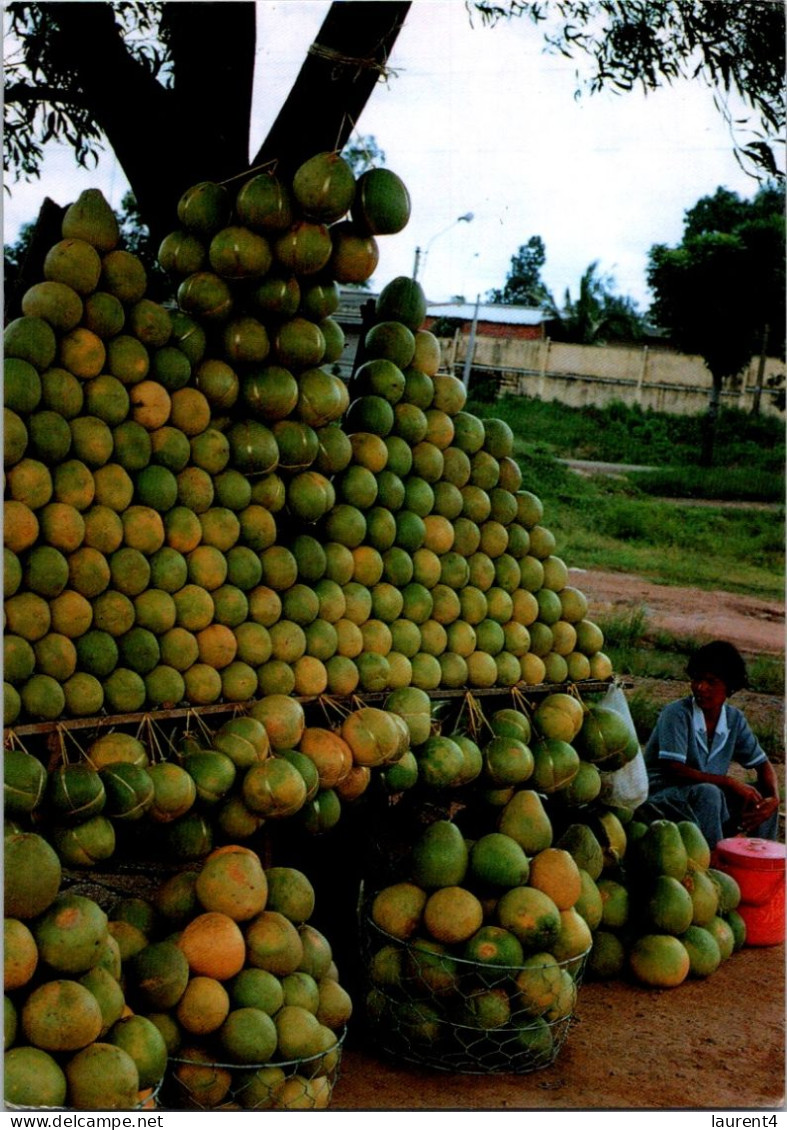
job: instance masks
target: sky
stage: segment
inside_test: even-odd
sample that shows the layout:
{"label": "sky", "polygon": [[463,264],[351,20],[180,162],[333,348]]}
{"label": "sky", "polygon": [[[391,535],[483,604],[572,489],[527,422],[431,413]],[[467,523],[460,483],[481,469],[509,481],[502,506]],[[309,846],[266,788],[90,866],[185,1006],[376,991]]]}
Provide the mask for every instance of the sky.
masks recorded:
{"label": "sky", "polygon": [[[567,288],[575,298],[580,277],[591,262],[598,261],[600,274],[612,276],[615,292],[631,297],[644,313],[652,299],[646,285],[647,253],[652,244],[680,242],[685,210],[720,186],[751,198],[758,184],[737,166],[728,129],[714,105],[711,91],[701,82],[680,82],[651,94],[604,92],[575,98],[577,62],[544,52],[541,32],[528,19],[513,19],[488,28],[458,0],[415,0],[389,60],[390,74],[376,89],[356,125],[356,138],[371,135],[385,155],[385,164],[405,181],[413,203],[410,221],[400,234],[379,237],[380,261],[370,284],[377,291],[394,276],[413,273],[416,248],[421,248],[419,278],[431,302],[442,302],[460,294],[470,301],[505,283],[512,256],[532,235],[540,235],[546,247],[545,283],[560,302]],[[329,0],[263,0],[258,5],[257,67],[250,152],[254,153],[265,136],[329,8]],[[128,183],[109,149],[94,171],[78,170],[69,147],[49,145],[40,182],[14,184],[4,198],[4,239],[13,242],[22,223],[33,220],[45,195],[65,205],[85,187],[99,187],[117,210]]]}

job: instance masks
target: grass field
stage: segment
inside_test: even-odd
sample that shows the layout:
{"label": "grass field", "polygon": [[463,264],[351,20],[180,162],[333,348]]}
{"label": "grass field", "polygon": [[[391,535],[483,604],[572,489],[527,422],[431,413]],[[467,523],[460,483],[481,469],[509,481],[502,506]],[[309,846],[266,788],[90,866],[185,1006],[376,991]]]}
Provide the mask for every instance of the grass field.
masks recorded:
{"label": "grass field", "polygon": [[[716,467],[709,472],[696,463],[699,445],[678,440],[698,437],[697,420],[639,412],[619,406],[581,411],[510,395],[492,403],[469,401],[468,409],[481,416],[496,416],[509,422],[515,437],[515,453],[523,473],[523,487],[536,493],[544,504],[544,523],[556,537],[556,552],[572,566],[635,572],[656,582],[744,593],[768,599],[781,599],[784,591],[784,435],[779,421],[722,413],[716,450]],[[559,462],[567,457],[655,466],[651,486],[661,481],[658,498],[644,489],[642,473],[583,477]],[[674,435],[669,466],[661,462],[670,428]],[[714,498],[719,504],[696,505],[696,498]],[[745,479],[754,498],[741,500]],[[751,506],[723,506],[725,501],[751,502]],[[678,497],[667,498],[666,481]],[[692,489],[703,481],[704,489]]]}

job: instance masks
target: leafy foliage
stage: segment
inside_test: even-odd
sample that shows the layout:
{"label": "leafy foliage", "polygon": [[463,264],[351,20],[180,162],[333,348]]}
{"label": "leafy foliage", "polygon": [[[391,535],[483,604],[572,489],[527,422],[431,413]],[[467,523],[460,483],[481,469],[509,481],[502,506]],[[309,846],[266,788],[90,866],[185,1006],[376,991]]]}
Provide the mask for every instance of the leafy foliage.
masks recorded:
{"label": "leafy foliage", "polygon": [[[477,0],[467,6],[478,11],[487,24],[524,14],[541,27],[548,49],[573,59],[583,55],[591,64],[590,76],[581,84],[592,93],[606,88],[623,94],[639,86],[647,92],[681,79],[702,81],[714,91],[714,99],[733,135],[736,155],[743,168],[759,178],[781,176],[785,114],[785,7],[779,2],[732,3],[701,0],[534,0],[509,0],[504,4]],[[752,111],[751,117],[743,121],[734,118],[727,101],[733,91]]]}
{"label": "leafy foliage", "polygon": [[[506,419],[521,445],[532,443],[535,436],[551,456],[675,469],[685,466],[696,479],[699,473],[698,447],[702,426],[702,414],[681,415],[651,410],[614,401],[604,406],[587,405],[578,410],[557,401],[545,401],[531,397],[507,395],[496,400],[493,407],[472,401],[470,410],[482,415],[496,415]],[[784,422],[772,415],[754,416],[739,409],[724,407],[719,414],[717,433],[718,452],[726,474],[740,471],[742,476],[756,472],[773,477],[783,473],[785,460]]]}
{"label": "leafy foliage", "polygon": [[612,341],[639,341],[644,335],[644,322],[632,299],[613,293],[614,279],[608,275],[603,276],[598,273],[598,261],[591,263],[581,277],[577,299],[572,299],[570,291],[566,289],[562,306],[558,304],[540,277],[546,261],[546,249],[541,236],[533,235],[512,258],[504,287],[488,292],[487,300],[495,304],[539,307],[546,311],[551,323],[550,334],[555,340],[585,344],[602,344]]}
{"label": "leafy foliage", "polygon": [[579,290],[576,300],[572,299],[570,291],[566,290],[562,309],[554,308],[554,322],[551,333],[555,340],[585,344],[603,344],[616,341],[641,341],[644,335],[644,323],[633,299],[613,293],[614,281],[611,276],[599,276],[598,271],[598,261],[590,264],[580,279]]}
{"label": "leafy foliage", "polygon": [[[13,2],[6,5],[5,124],[4,171],[28,181],[39,177],[44,145],[54,139],[72,145],[78,165],[88,168],[95,166],[104,147],[104,137],[90,106],[82,95],[79,70],[68,52],[46,5]],[[114,35],[124,43],[129,54],[142,69],[165,86],[171,85],[171,58],[165,36],[160,35],[161,3],[139,3],[120,0],[112,5]]]}
{"label": "leafy foliage", "polygon": [[536,307],[552,304],[552,298],[541,277],[541,271],[546,261],[546,249],[541,236],[535,235],[529,238],[511,259],[507,278],[503,288],[490,290],[487,297],[489,302],[496,304]]}
{"label": "leafy foliage", "polygon": [[754,355],[764,352],[770,339],[782,352],[784,347],[785,240],[784,189],[769,183],[749,202],[723,188],[703,199],[686,213],[683,239],[675,249],[658,244],[650,249],[646,279],[655,297],[651,315],[668,331],[679,350],[701,355],[712,375],[703,449],[703,463],[710,464],[713,454],[715,424],[723,381],[737,378]]}

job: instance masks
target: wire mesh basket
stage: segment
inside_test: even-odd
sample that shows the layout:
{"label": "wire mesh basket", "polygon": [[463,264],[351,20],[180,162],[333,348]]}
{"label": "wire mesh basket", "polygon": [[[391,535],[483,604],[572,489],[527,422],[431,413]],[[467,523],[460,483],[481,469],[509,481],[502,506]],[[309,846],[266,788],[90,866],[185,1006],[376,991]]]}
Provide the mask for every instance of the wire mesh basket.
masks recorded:
{"label": "wire mesh basket", "polygon": [[[79,1110],[94,1109],[109,1109],[104,1106],[94,1108],[67,1106],[31,1105],[15,1103],[5,1099],[2,1109],[14,1112],[34,1112],[38,1114],[44,1114],[58,1112],[75,1112]],[[146,1088],[138,1093],[138,1102],[124,1109],[134,1112],[139,1112],[160,1109],[158,1099],[163,1082],[163,1077],[152,1087]]]}
{"label": "wire mesh basket", "polygon": [[345,1027],[338,1035],[333,1046],[312,1056],[294,1060],[249,1064],[218,1062],[206,1058],[170,1057],[161,1096],[161,1109],[168,1110],[254,1111],[259,1110],[324,1110],[329,1106],[334,1086],[338,1080],[342,1048],[346,1033]]}
{"label": "wire mesh basket", "polygon": [[493,965],[454,956],[422,939],[403,941],[381,930],[372,920],[366,908],[361,911],[361,945],[366,974],[365,1015],[370,1036],[382,1051],[400,1060],[444,1071],[472,1074],[505,1073],[528,1073],[553,1064],[574,1021],[574,1010],[589,950],[561,962],[546,954],[538,954],[521,966]]}

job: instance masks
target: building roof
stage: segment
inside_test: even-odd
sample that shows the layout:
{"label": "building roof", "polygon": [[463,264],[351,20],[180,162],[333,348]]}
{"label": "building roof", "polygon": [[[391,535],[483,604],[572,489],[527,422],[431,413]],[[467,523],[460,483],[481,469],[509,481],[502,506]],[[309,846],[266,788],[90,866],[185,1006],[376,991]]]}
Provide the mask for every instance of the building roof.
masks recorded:
{"label": "building roof", "polygon": [[[540,325],[549,320],[548,314],[543,309],[512,305],[492,304],[478,304],[478,321],[511,325]],[[452,318],[464,321],[472,321],[476,311],[475,303],[461,302],[450,302],[446,303],[428,303],[427,312],[429,317],[439,317]]]}

